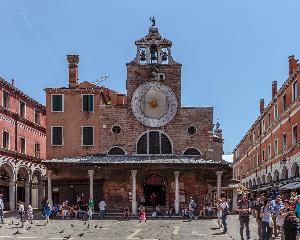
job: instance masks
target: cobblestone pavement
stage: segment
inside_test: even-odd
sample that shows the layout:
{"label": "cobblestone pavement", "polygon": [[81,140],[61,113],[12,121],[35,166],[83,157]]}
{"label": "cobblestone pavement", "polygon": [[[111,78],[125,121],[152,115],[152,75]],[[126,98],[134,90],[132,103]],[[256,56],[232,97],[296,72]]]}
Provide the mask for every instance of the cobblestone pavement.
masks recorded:
{"label": "cobblestone pavement", "polygon": [[191,222],[175,219],[156,219],[141,223],[137,220],[122,221],[114,220],[94,220],[87,222],[79,220],[50,220],[49,224],[44,226],[44,220],[36,220],[33,224],[25,223],[23,227],[20,226],[20,222],[17,218],[6,218],[6,223],[0,226],[0,240],[9,239],[30,239],[47,240],[84,239],[106,239],[117,240],[121,239],[130,240],[137,240],[141,239],[148,240],[153,240],[157,239],[166,240],[170,239],[175,240],[218,239],[227,240],[232,239],[227,235],[220,234],[221,230],[217,228],[217,224],[215,220],[196,220]]}

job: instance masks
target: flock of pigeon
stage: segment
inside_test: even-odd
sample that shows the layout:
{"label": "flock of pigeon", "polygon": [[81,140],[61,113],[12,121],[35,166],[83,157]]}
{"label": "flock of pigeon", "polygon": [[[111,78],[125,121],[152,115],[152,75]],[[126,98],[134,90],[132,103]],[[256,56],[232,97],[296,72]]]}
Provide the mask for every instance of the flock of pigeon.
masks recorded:
{"label": "flock of pigeon", "polygon": [[[12,221],[7,225],[12,226],[11,229],[18,228],[23,228],[23,227],[22,223],[20,226],[20,222],[14,223],[13,219]],[[89,223],[85,221],[83,224],[85,226],[85,230],[84,228],[83,231],[87,231],[91,228],[90,223]],[[11,235],[19,235],[23,233],[19,230],[18,230]],[[68,235],[61,238],[67,240],[71,238],[71,234]],[[31,231],[33,225],[31,225],[25,228],[27,231]],[[66,230],[64,229],[63,229],[57,233],[61,234],[64,234]],[[83,237],[85,233],[83,232],[77,235],[79,237]],[[100,229],[104,227],[96,225],[94,227],[96,230],[97,228]],[[38,224],[34,226],[42,227],[40,226],[46,226],[46,224],[42,225]],[[76,227],[72,224],[71,223],[71,228],[72,228]],[[0,224],[0,230],[2,226]]]}

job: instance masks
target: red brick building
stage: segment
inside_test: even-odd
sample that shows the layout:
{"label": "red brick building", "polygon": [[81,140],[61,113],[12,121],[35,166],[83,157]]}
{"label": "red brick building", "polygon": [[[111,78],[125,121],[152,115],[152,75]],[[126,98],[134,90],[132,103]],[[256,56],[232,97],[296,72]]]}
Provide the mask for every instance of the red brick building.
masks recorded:
{"label": "red brick building", "polygon": [[299,71],[300,69],[298,61],[293,56],[289,56],[289,77],[277,92],[277,81],[272,82],[272,100],[265,108],[263,99],[260,100],[260,115],[234,150],[234,177],[240,180],[246,187],[259,190],[267,189],[269,187],[278,187],[279,189],[295,189],[299,187],[294,183],[298,183],[299,179],[300,152],[298,131],[300,123],[299,85],[300,77]]}
{"label": "red brick building", "polygon": [[[126,95],[101,87],[89,82],[78,83],[78,55],[68,55],[69,69],[69,86],[60,88],[46,88],[47,128],[47,161],[43,161],[48,169],[48,198],[56,203],[67,199],[71,202],[75,201],[77,195],[82,193],[86,202],[90,196],[98,202],[104,198],[112,210],[120,210],[127,204],[132,206],[132,211],[136,212],[141,193],[145,196],[146,204],[150,204],[150,194],[155,193],[157,197],[156,203],[167,207],[173,204],[177,213],[180,204],[184,204],[190,196],[195,197],[198,203],[214,201],[217,189],[217,175],[221,185],[221,174],[223,181],[223,187],[227,186],[232,176],[230,167],[222,158],[223,147],[222,130],[217,126],[213,132],[213,107],[182,107],[181,100],[181,69],[182,65],[173,60],[171,52],[171,41],[161,37],[156,26],[152,26],[145,37],[135,42],[137,50],[135,59],[127,64]],[[222,193],[220,184],[218,194]]]}
{"label": "red brick building", "polygon": [[46,156],[46,130],[45,126],[46,118],[46,110],[44,106],[28,96],[14,86],[14,79],[11,84],[0,77],[0,97],[1,101],[0,114],[0,132],[1,136],[0,141],[0,193],[4,194],[5,209],[15,209],[16,205],[16,200],[21,200],[27,204],[32,203],[33,207],[37,208],[41,199],[44,195],[44,192],[42,179],[46,172],[45,168],[40,163]]}

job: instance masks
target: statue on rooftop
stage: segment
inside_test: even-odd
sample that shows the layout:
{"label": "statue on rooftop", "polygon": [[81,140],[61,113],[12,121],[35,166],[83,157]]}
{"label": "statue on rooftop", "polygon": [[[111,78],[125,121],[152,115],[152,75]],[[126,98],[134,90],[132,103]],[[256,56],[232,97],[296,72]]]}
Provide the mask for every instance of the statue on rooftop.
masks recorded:
{"label": "statue on rooftop", "polygon": [[152,22],[152,26],[155,26],[155,18],[154,17],[150,17],[150,21]]}

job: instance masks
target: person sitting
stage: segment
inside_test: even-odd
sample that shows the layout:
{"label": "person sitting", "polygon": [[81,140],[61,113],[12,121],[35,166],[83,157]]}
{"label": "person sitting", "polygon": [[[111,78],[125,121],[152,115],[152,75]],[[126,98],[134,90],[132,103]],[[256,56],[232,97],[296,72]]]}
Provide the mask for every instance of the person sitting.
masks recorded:
{"label": "person sitting", "polygon": [[161,216],[161,212],[160,205],[157,205],[155,210],[156,212],[156,218],[159,216]]}
{"label": "person sitting", "polygon": [[124,218],[125,219],[129,220],[129,208],[130,207],[126,206],[124,208],[124,214],[123,212]]}
{"label": "person sitting", "polygon": [[143,207],[140,208],[139,217],[139,222],[144,221],[146,222],[146,215],[145,208]]}
{"label": "person sitting", "polygon": [[103,219],[106,214],[106,210],[107,206],[104,200],[101,200],[99,203],[99,205],[100,215]]}

